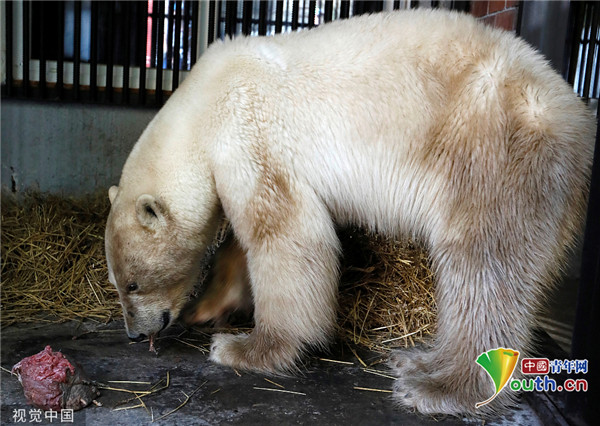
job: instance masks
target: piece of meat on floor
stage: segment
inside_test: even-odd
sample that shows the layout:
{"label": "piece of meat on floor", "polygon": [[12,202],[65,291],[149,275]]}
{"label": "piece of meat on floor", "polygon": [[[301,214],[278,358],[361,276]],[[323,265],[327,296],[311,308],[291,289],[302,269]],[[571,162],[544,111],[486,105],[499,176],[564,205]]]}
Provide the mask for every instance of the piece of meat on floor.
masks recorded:
{"label": "piece of meat on floor", "polygon": [[73,363],[60,352],[55,353],[49,345],[39,353],[23,359],[12,368],[12,372],[16,374],[24,390],[25,397],[30,404],[45,410],[59,410],[63,408],[77,410],[87,407],[99,394],[97,388],[88,380],[80,366]]}

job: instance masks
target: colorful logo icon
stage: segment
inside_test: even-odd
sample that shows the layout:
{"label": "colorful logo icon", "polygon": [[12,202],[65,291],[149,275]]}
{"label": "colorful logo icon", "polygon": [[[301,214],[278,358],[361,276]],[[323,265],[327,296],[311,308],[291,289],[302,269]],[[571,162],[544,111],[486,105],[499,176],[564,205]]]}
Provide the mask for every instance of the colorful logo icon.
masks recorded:
{"label": "colorful logo icon", "polygon": [[494,383],[496,391],[490,398],[482,402],[478,402],[475,406],[478,408],[492,401],[505,386],[509,381],[514,371],[518,361],[519,352],[511,349],[503,348],[497,348],[483,353],[478,357],[476,361],[488,374],[492,379]]}

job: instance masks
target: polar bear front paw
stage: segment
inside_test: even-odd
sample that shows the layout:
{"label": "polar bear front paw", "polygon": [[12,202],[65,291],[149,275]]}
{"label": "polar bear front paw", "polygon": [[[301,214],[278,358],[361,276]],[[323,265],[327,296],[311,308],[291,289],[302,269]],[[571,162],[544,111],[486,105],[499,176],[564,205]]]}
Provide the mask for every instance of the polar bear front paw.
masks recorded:
{"label": "polar bear front paw", "polygon": [[274,374],[281,374],[295,369],[295,362],[299,352],[299,347],[288,340],[265,336],[254,332],[250,335],[244,334],[233,335],[229,334],[215,334],[212,339],[210,360],[217,363],[235,368]]}
{"label": "polar bear front paw", "polygon": [[244,342],[248,340],[248,334],[242,334],[234,335],[230,334],[216,334],[212,337],[212,341],[209,359],[214,362],[224,365],[234,367],[240,367],[240,354],[243,350]]}

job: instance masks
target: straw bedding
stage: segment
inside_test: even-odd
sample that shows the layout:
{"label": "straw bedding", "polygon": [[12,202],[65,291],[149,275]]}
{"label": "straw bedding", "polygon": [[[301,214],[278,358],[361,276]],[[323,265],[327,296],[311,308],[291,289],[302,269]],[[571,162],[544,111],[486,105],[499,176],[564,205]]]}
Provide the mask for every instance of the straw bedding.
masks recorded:
{"label": "straw bedding", "polygon": [[[102,193],[77,199],[49,195],[29,194],[18,199],[3,194],[2,201],[1,250],[2,260],[1,319],[2,327],[18,322],[48,321],[57,322],[78,319],[106,322],[122,317],[116,289],[108,282],[104,252],[104,225],[110,208],[106,195]],[[385,351],[394,347],[411,345],[434,331],[435,321],[435,305],[433,299],[433,279],[426,253],[413,243],[395,241],[356,230],[343,230],[339,233],[344,251],[340,289],[339,334],[344,341],[379,351]]]}

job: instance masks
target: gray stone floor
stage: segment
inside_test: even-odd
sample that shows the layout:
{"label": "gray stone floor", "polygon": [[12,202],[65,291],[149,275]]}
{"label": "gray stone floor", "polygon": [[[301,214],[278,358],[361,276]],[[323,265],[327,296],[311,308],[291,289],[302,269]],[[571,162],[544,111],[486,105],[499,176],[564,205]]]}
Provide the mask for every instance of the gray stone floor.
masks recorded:
{"label": "gray stone floor", "polygon": [[[117,321],[106,325],[69,323],[10,326],[1,330],[1,425],[14,423],[13,415],[16,409],[29,409],[17,379],[6,371],[22,358],[40,351],[48,344],[70,356],[83,367],[91,379],[111,386],[132,389],[149,389],[149,385],[122,384],[111,382],[119,380],[157,383],[169,374],[170,386],[157,394],[142,398],[146,407],[123,409],[140,403],[135,400],[123,405],[121,401],[132,397],[128,393],[104,390],[98,400],[103,406],[91,406],[74,413],[74,425],[143,425],[153,423],[167,425],[206,425],[227,424],[262,425],[299,424],[322,425],[440,425],[484,424],[452,418],[428,418],[394,408],[389,393],[361,390],[356,387],[391,390],[392,379],[366,372],[351,351],[341,346],[334,347],[329,354],[312,354],[300,376],[270,378],[257,374],[239,372],[211,363],[200,349],[207,344],[209,338],[196,333],[192,335],[177,327],[170,329],[159,342],[159,355],[148,352],[148,343],[131,344],[124,333],[122,323]],[[511,424],[538,426],[543,424],[524,401],[517,410],[507,417],[484,423],[488,425]],[[358,353],[366,363],[376,363],[382,356],[374,353]],[[186,404],[171,414],[159,419],[182,404],[187,396],[191,396]],[[386,373],[385,364],[375,364],[372,368]],[[324,361],[324,357],[349,363],[343,364]],[[60,418],[51,423],[60,423]]]}

